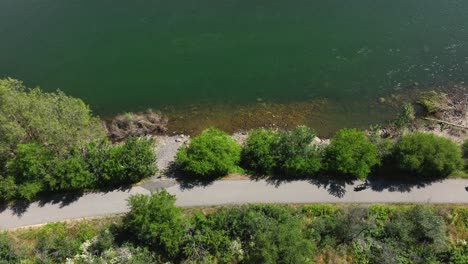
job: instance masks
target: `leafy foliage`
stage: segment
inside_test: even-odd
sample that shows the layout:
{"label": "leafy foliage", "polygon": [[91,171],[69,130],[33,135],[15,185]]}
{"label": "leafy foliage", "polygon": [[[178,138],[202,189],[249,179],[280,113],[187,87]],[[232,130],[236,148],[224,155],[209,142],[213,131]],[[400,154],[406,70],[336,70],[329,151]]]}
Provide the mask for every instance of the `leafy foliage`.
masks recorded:
{"label": "leafy foliage", "polygon": [[278,134],[271,130],[263,129],[256,129],[249,132],[248,137],[242,150],[242,159],[247,168],[259,174],[267,174],[272,173],[277,165],[277,157],[275,148],[279,142],[279,138]]}
{"label": "leafy foliage", "polygon": [[415,118],[415,112],[414,108],[411,103],[407,103],[402,106],[402,107],[399,113],[394,121],[395,126],[400,129],[407,128],[412,122]]}
{"label": "leafy foliage", "polygon": [[399,168],[403,170],[419,174],[425,177],[443,177],[458,169],[461,169],[463,162],[460,149],[457,145],[448,139],[447,139],[430,134],[420,133],[412,133],[403,136],[395,146],[394,151],[394,155],[398,163]]}
{"label": "leafy foliage", "polygon": [[313,244],[305,237],[298,219],[292,216],[290,212],[284,208],[276,206],[263,205],[261,206],[247,206],[236,208],[221,210],[209,215],[214,223],[213,228],[217,230],[225,230],[232,240],[238,239],[240,241],[243,254],[242,263],[306,263],[310,262],[310,257],[313,253],[315,248]]}
{"label": "leafy foliage", "polygon": [[21,256],[20,256],[16,253],[12,242],[9,237],[7,233],[1,232],[0,233],[0,264],[18,263],[20,259]]}
{"label": "leafy foliage", "polygon": [[352,175],[360,179],[367,177],[373,167],[381,163],[378,150],[376,146],[370,142],[369,142],[364,133],[354,129],[343,129],[339,131],[332,137],[330,145],[326,148],[326,156],[328,167],[330,170]]}
{"label": "leafy foliage", "polygon": [[18,145],[17,152],[13,158],[7,162],[6,171],[7,177],[0,177],[2,184],[0,188],[0,199],[6,201],[16,198],[26,199],[30,201],[36,198],[39,193],[44,192],[67,191],[122,185],[137,182],[154,174],[156,170],[153,140],[148,139],[128,138],[120,145],[111,146],[105,141],[99,144],[95,143],[89,143],[82,149],[73,146],[68,153],[57,156],[49,149],[39,143],[33,142]]}
{"label": "leafy foliage", "polygon": [[191,219],[191,223],[182,240],[183,254],[188,261],[198,262],[202,262],[213,257],[222,263],[226,263],[235,258],[235,252],[230,239],[227,235],[224,230],[216,230],[212,228],[213,224],[213,220],[209,220],[203,215],[197,212]]}
{"label": "leafy foliage", "polygon": [[183,172],[191,176],[210,178],[223,176],[236,170],[240,159],[241,148],[235,141],[222,131],[212,128],[205,130],[200,134],[192,139],[189,145],[181,148],[178,152],[176,158],[176,164]]}
{"label": "leafy foliage", "polygon": [[105,136],[104,132],[97,118],[92,116],[90,109],[86,106],[82,100],[70,97],[59,91],[52,93],[44,93],[39,88],[29,89],[24,86],[22,82],[12,79],[0,79],[0,152],[6,155],[16,148],[16,144],[31,142],[37,142],[59,154],[66,153],[71,146],[78,145],[94,140],[102,138]]}
{"label": "leafy foliage", "polygon": [[433,114],[439,111],[444,103],[446,103],[447,99],[446,94],[441,93],[436,91],[428,91],[430,92],[425,92],[421,93],[417,101],[417,103],[424,107],[424,108],[429,114]]}
{"label": "leafy foliage", "polygon": [[467,159],[468,159],[468,139],[464,141],[462,145],[462,149],[463,157]]}
{"label": "leafy foliage", "polygon": [[175,197],[164,190],[150,196],[140,195],[132,196],[129,201],[130,211],[123,220],[123,228],[140,244],[148,247],[153,250],[160,252],[169,257],[173,257],[178,254],[179,248],[179,242],[183,235],[184,229],[184,225],[182,217],[181,210],[175,207]]}
{"label": "leafy foliage", "polygon": [[318,172],[321,168],[322,155],[319,147],[312,145],[312,141],[315,137],[315,135],[308,127],[300,126],[293,130],[288,132],[283,132],[279,134],[279,142],[276,150],[279,161],[279,171],[286,176],[311,176]]}
{"label": "leafy foliage", "polygon": [[451,208],[400,205],[342,206],[321,204],[300,206],[266,205],[250,205],[203,209],[190,209],[184,214],[174,206],[174,197],[163,191],[152,196],[134,196],[135,205],[123,220],[118,220],[109,228],[106,224],[97,229],[94,224],[51,224],[35,229],[15,231],[11,235],[17,243],[12,243],[7,234],[0,234],[0,263],[65,263],[111,263],[301,263],[326,262],[333,263],[351,259],[355,263],[422,263],[466,263],[468,248],[464,223],[468,221],[465,207],[461,206]]}
{"label": "leafy foliage", "polygon": [[310,176],[314,175],[321,169],[322,155],[321,148],[312,144],[315,135],[308,127],[300,126],[291,131],[274,132],[270,130],[260,129],[250,132],[243,150],[243,159],[248,168],[259,174],[280,173],[283,177]]}

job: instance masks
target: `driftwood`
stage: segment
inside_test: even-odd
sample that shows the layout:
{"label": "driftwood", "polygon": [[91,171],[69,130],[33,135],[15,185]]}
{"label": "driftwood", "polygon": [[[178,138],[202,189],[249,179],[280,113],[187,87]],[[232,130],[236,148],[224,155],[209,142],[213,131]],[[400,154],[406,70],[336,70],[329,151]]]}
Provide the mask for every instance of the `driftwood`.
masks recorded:
{"label": "driftwood", "polygon": [[424,118],[423,119],[431,121],[434,121],[439,123],[446,124],[452,126],[458,127],[459,128],[468,129],[468,127],[456,124],[441,120],[432,118],[426,118],[428,117]]}

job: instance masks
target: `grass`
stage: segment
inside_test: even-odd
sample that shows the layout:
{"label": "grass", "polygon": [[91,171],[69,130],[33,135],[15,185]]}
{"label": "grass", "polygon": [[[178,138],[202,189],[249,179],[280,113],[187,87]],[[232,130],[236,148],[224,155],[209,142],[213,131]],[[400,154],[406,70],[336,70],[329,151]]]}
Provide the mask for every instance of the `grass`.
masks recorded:
{"label": "grass", "polygon": [[450,174],[448,178],[453,179],[468,179],[468,170],[458,170],[456,171],[451,174]]}

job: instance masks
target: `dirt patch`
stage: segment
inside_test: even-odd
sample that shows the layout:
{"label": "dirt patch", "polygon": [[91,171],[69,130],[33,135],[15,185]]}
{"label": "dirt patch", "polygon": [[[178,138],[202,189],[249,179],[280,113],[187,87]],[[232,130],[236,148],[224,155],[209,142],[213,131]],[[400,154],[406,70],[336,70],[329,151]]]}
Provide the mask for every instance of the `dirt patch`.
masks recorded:
{"label": "dirt patch", "polygon": [[249,180],[251,179],[249,175],[244,174],[240,174],[236,173],[237,174],[231,174],[227,176],[222,178],[221,180]]}

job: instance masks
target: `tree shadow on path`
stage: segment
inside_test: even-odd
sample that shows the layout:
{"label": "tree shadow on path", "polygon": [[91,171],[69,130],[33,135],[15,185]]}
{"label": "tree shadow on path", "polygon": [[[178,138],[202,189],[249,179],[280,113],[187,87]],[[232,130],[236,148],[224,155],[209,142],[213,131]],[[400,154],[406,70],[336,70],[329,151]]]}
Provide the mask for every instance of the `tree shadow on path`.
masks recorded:
{"label": "tree shadow on path", "polygon": [[257,180],[264,180],[271,184],[275,185],[277,187],[284,183],[303,181],[303,182],[315,185],[319,188],[323,188],[327,190],[329,194],[336,197],[341,198],[346,194],[346,185],[354,185],[355,178],[348,175],[344,175],[330,176],[330,174],[324,174],[311,176],[291,177],[286,177],[283,175],[277,175],[258,175],[252,176],[252,179]]}
{"label": "tree shadow on path", "polygon": [[215,176],[202,178],[198,176],[189,175],[185,174],[179,170],[175,164],[176,163],[171,163],[167,170],[163,173],[165,177],[169,178],[170,179],[176,180],[182,190],[188,190],[197,187],[205,187],[210,185],[220,177],[213,177]]}
{"label": "tree shadow on path", "polygon": [[4,203],[0,205],[0,213],[8,209],[12,211],[14,215],[21,217],[28,209],[33,203],[37,203],[39,207],[43,207],[50,204],[59,204],[59,208],[63,208],[68,206],[79,200],[80,198],[88,193],[102,193],[104,194],[115,191],[126,191],[130,190],[132,186],[125,186],[117,188],[108,188],[98,189],[91,192],[87,192],[79,191],[66,193],[44,194],[40,195],[36,200],[32,201],[20,200],[16,200],[9,204]]}

